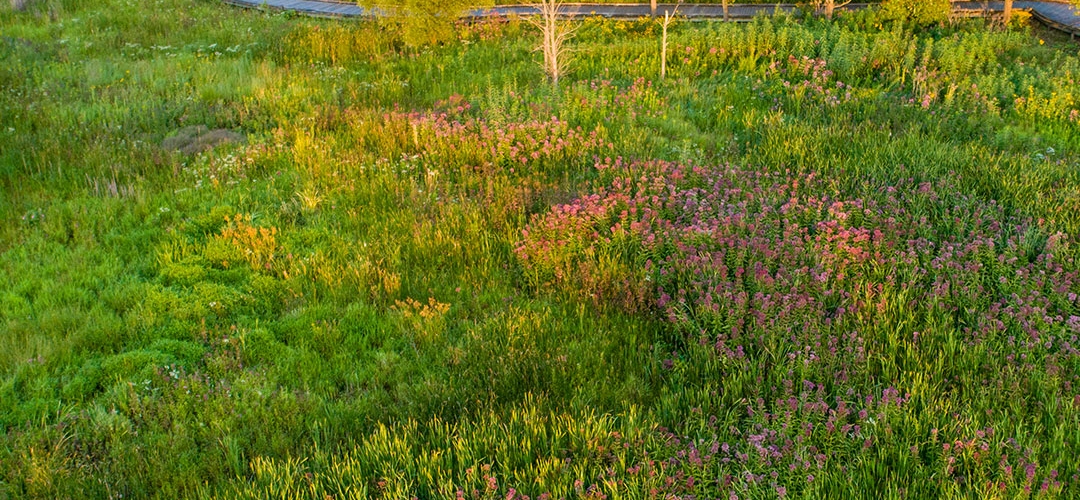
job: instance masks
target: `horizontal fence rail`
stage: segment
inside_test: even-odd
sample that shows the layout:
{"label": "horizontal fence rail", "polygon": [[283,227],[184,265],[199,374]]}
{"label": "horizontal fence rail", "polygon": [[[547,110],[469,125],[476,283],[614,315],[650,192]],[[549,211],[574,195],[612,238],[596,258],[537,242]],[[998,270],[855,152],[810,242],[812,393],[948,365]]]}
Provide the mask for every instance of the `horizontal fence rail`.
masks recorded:
{"label": "horizontal fence rail", "polygon": [[[291,11],[306,15],[324,17],[378,17],[385,14],[377,9],[366,9],[354,3],[337,0],[222,0],[228,4],[249,8],[266,8]],[[1013,9],[1029,12],[1034,19],[1051,28],[1070,34],[1075,38],[1080,32],[1080,15],[1072,5],[1051,1],[1016,1]],[[636,19],[652,15],[651,6],[645,3],[601,4],[585,3],[566,3],[559,12],[569,19],[596,16],[614,19]],[[656,13],[677,11],[679,16],[692,20],[719,20],[724,18],[724,8],[719,4],[679,4],[666,3],[658,5]],[[780,12],[788,13],[795,12],[799,7],[794,4],[732,4],[728,6],[728,19],[737,22],[751,20],[759,15]],[[1001,14],[1005,8],[1003,2],[953,1],[954,17],[981,17]],[[536,6],[524,4],[498,6],[470,11],[464,18],[479,19],[495,16],[528,16],[538,13]],[[867,8],[874,4],[852,3],[836,9],[853,11]]]}

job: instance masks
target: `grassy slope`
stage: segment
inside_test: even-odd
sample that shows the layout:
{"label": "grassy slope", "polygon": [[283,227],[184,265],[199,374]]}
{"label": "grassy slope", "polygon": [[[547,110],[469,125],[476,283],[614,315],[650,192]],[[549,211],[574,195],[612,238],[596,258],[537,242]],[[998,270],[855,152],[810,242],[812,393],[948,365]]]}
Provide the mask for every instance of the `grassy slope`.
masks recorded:
{"label": "grassy slope", "polygon": [[[645,87],[656,72],[654,26],[588,21],[579,36],[575,80],[556,93],[545,86],[522,26],[476,26],[464,33],[468,43],[397,53],[374,28],[229,9],[210,1],[51,2],[28,14],[0,10],[0,305],[0,463],[0,497],[170,497],[227,492],[264,497],[382,489],[385,497],[487,487],[493,476],[502,499],[507,489],[580,495],[614,462],[678,453],[655,425],[706,438],[727,432],[705,425],[709,413],[746,430],[745,399],[715,398],[732,376],[686,345],[681,334],[657,318],[534,288],[513,251],[530,216],[595,188],[594,155],[731,163],[821,173],[840,192],[866,196],[903,177],[957,177],[962,190],[1075,235],[1078,225],[1077,124],[1067,116],[1076,106],[1076,46],[1023,33],[933,32],[915,41],[908,32],[882,30],[870,14],[832,26],[760,23],[750,26],[680,27],[675,35],[674,79]],[[990,413],[1016,403],[1013,393],[970,389],[986,376],[960,355],[953,381],[931,372],[932,387],[956,387],[958,398],[927,395],[917,408],[890,417],[906,422],[898,442],[921,442],[931,449],[909,464],[896,446],[869,449],[840,442],[815,484],[787,482],[791,491],[820,496],[831,490],[870,496],[883,478],[918,478],[908,487],[928,495],[970,495],[983,485],[941,476],[947,456],[932,449],[930,429],[945,429],[954,440],[991,425],[1028,448],[1042,481],[1054,467],[1074,493],[1076,362],[1019,389],[1028,402],[999,416]],[[432,162],[413,118],[385,115],[393,110],[445,110],[451,117],[483,119],[495,130],[534,121],[539,134],[570,137],[548,120],[553,115],[595,137],[569,153],[512,173],[513,156],[490,166]],[[821,57],[857,93],[853,101],[834,107],[812,97],[778,111],[771,62],[785,63],[788,55]],[[192,123],[244,131],[249,143],[189,158],[159,148],[164,137]],[[1023,472],[1005,477],[992,463],[971,468],[1022,493]],[[890,384],[885,369],[864,388],[878,391]],[[631,498],[655,485],[626,480]],[[774,494],[767,479],[750,493]],[[710,47],[723,47],[728,56],[706,56]],[[758,463],[752,471],[767,476],[774,468]],[[471,105],[459,112],[455,94]]]}

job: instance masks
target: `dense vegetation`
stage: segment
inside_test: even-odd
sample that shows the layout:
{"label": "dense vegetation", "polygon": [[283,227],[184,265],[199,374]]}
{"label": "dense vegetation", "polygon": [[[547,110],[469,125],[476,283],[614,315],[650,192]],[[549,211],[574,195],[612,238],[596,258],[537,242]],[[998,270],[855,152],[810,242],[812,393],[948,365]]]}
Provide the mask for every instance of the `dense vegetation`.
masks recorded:
{"label": "dense vegetation", "polygon": [[[571,73],[556,89],[546,84],[528,25],[512,19],[458,26],[452,42],[413,49],[377,26],[231,9],[211,0],[41,0],[24,11],[0,11],[0,498],[805,498],[1075,497],[1080,491],[1080,84],[1078,45],[1039,28],[989,29],[980,20],[918,28],[887,21],[876,10],[842,15],[832,23],[813,18],[765,17],[748,24],[680,23],[672,28],[667,80],[659,80],[656,23],[583,20]],[[198,141],[210,136],[228,140],[209,150]]]}

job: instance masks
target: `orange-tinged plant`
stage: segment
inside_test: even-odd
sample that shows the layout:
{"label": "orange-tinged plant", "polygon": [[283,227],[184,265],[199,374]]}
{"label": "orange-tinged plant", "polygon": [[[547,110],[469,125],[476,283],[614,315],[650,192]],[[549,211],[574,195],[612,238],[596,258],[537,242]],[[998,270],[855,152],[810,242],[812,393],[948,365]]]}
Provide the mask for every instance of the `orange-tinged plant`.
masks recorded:
{"label": "orange-tinged plant", "polygon": [[449,311],[450,304],[438,302],[434,297],[429,298],[427,304],[408,297],[404,301],[396,300],[394,308],[400,311],[407,316],[417,316],[426,320],[435,319],[440,317]]}
{"label": "orange-tinged plant", "polygon": [[226,224],[218,237],[241,251],[245,259],[251,266],[254,271],[270,269],[274,260],[278,245],[276,238],[278,231],[276,227],[256,227],[251,224],[251,217],[238,214],[232,217],[225,216]]}
{"label": "orange-tinged plant", "polygon": [[407,297],[404,301],[396,300],[393,309],[401,313],[404,318],[404,322],[415,342],[430,343],[440,338],[446,327],[444,317],[450,308],[450,304],[440,302],[431,296],[426,303]]}

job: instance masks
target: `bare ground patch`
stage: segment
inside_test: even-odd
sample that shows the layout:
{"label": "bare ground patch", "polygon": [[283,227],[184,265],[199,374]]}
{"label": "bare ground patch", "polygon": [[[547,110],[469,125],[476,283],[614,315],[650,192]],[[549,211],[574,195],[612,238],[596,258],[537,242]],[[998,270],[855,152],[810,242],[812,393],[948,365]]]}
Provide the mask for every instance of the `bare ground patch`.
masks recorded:
{"label": "bare ground patch", "polygon": [[203,125],[183,127],[162,142],[162,148],[179,152],[188,155],[206,151],[222,144],[240,143],[246,143],[246,137],[242,134],[226,129],[210,129]]}

